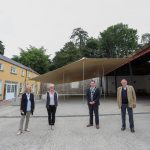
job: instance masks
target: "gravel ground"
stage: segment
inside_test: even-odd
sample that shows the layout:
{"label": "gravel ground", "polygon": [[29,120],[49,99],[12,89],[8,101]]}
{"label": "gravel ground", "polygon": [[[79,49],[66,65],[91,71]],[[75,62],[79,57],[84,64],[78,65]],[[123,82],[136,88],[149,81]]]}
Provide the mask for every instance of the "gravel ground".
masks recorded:
{"label": "gravel ground", "polygon": [[110,100],[102,101],[100,108],[100,128],[98,131],[95,126],[88,128],[86,126],[88,122],[88,111],[86,103],[83,103],[82,100],[72,100],[60,101],[59,106],[57,112],[56,124],[53,131],[49,128],[47,121],[47,115],[45,107],[45,102],[41,101],[36,101],[36,107],[34,115],[30,120],[30,124],[29,124],[31,132],[25,132],[21,135],[16,135],[19,124],[20,119],[19,112],[19,106],[14,106],[8,105],[0,106],[0,150],[150,150],[150,127],[149,129],[150,121],[150,100],[146,100],[140,99],[134,112],[135,128],[136,132],[134,134],[130,132],[129,128],[123,132],[120,130],[121,126],[120,111],[117,106],[116,101],[108,99]]}

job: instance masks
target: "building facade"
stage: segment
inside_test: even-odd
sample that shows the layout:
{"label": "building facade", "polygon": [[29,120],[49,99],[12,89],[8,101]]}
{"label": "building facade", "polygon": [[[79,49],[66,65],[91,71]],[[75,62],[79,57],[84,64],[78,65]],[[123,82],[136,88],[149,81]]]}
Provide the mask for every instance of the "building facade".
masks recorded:
{"label": "building facade", "polygon": [[38,95],[40,91],[40,84],[41,83],[30,80],[30,79],[39,75],[39,74],[30,68],[23,65],[8,58],[2,55],[0,55],[0,100],[10,100],[19,96],[23,93],[26,86],[26,85],[30,85],[32,88],[32,92],[36,95]]}

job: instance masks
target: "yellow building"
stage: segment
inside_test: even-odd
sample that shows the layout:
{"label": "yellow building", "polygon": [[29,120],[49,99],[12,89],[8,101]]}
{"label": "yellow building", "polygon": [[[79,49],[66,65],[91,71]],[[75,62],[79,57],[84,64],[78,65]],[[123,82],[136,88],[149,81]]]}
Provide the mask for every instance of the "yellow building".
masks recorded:
{"label": "yellow building", "polygon": [[23,93],[26,85],[31,85],[32,87],[32,92],[36,95],[38,95],[40,91],[40,82],[38,82],[30,80],[30,79],[39,75],[39,74],[30,68],[23,65],[8,58],[2,55],[0,55],[0,100],[9,100],[13,98],[17,97]]}

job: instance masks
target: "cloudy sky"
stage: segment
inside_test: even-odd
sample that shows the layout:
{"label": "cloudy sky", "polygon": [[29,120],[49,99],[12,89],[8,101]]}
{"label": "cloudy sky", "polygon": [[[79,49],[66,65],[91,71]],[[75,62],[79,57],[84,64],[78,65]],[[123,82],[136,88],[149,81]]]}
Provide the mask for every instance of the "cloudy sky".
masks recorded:
{"label": "cloudy sky", "polygon": [[81,27],[89,33],[89,36],[98,37],[99,33],[111,25],[122,22],[129,25],[129,26],[138,30],[138,34],[141,36],[143,33],[150,32],[150,14],[149,10],[150,2],[149,0],[0,0],[0,39],[5,46],[5,56],[10,57],[19,54],[19,48],[25,48],[31,45],[38,47],[43,46],[47,49],[47,54],[52,54],[54,57],[55,52],[62,48],[64,44],[68,41],[73,29],[79,27]]}

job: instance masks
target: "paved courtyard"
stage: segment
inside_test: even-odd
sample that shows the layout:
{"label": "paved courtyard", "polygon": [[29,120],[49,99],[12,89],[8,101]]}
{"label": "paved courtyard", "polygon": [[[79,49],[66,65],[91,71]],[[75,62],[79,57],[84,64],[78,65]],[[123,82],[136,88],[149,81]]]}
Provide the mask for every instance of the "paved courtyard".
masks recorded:
{"label": "paved courtyard", "polygon": [[140,98],[137,103],[137,107],[134,112],[135,128],[136,132],[134,134],[130,132],[129,128],[123,132],[120,129],[121,126],[120,111],[117,106],[116,102],[112,97],[106,100],[101,102],[100,111],[100,129],[98,130],[94,127],[87,128],[86,126],[88,122],[88,111],[86,103],[80,99],[72,100],[60,100],[57,112],[56,124],[53,131],[50,129],[47,122],[47,114],[44,101],[36,101],[36,107],[34,115],[30,121],[30,128],[31,132],[22,134],[18,136],[16,135],[19,124],[20,119],[19,112],[19,106],[14,104],[15,105],[0,105],[0,150],[150,150],[150,127],[149,129],[150,121],[150,100]]}

